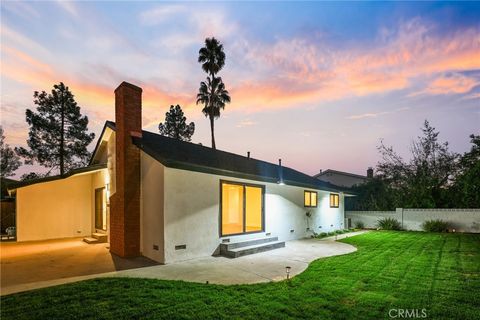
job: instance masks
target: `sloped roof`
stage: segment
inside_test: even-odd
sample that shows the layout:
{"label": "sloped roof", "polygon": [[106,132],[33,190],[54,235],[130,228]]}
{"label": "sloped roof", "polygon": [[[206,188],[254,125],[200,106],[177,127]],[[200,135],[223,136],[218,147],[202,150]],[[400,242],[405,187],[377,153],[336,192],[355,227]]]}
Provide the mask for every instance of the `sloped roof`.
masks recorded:
{"label": "sloped roof", "polygon": [[65,179],[74,175],[82,173],[85,173],[98,170],[107,168],[107,164],[94,164],[96,165],[91,165],[84,167],[74,169],[63,175],[50,176],[39,178],[20,181],[9,184],[8,190],[12,190],[24,187],[35,184],[63,179]]}
{"label": "sloped roof", "polygon": [[314,178],[318,178],[328,174],[335,174],[352,177],[362,179],[367,179],[367,176],[346,172],[331,169],[327,169],[327,170],[321,172],[313,176]]}
{"label": "sloped roof", "polygon": [[280,169],[279,165],[219,150],[215,150],[201,145],[182,141],[146,131],[143,131],[142,137],[132,137],[133,143],[146,153],[164,165],[170,167],[187,170],[235,177],[254,180],[277,183],[280,179],[280,174],[285,184],[308,188],[337,192],[344,190],[327,182],[321,181],[299,171],[283,166]]}

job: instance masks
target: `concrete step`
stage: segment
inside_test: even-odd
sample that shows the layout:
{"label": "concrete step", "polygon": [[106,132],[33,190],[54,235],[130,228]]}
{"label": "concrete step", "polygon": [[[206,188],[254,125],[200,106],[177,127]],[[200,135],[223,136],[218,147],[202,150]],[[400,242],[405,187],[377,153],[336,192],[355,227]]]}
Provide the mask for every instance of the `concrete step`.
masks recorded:
{"label": "concrete step", "polygon": [[108,235],[103,233],[94,233],[93,232],[92,237],[96,239],[100,242],[102,243],[106,243],[108,239]]}
{"label": "concrete step", "polygon": [[91,237],[86,237],[82,240],[85,242],[89,244],[91,244],[100,243],[98,239]]}
{"label": "concrete step", "polygon": [[236,258],[247,255],[268,251],[279,248],[285,247],[285,241],[272,241],[274,242],[269,242],[251,245],[249,246],[245,246],[225,251],[221,254],[230,258]]}
{"label": "concrete step", "polygon": [[222,243],[221,246],[221,250],[227,251],[232,250],[238,248],[245,247],[262,244],[272,242],[278,241],[278,237],[274,236],[275,237],[267,237],[248,240],[236,242],[228,243]]}

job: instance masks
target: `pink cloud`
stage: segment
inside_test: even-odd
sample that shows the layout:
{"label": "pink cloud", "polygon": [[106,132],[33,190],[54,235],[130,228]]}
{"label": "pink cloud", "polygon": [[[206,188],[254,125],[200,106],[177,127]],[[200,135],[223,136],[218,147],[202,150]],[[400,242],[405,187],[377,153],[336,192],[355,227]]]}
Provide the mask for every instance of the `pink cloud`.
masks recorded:
{"label": "pink cloud", "polygon": [[471,91],[478,83],[478,81],[472,78],[460,74],[456,74],[448,77],[443,76],[436,78],[422,93],[429,94],[435,94],[433,95],[442,94],[458,94],[467,93]]}
{"label": "pink cloud", "polygon": [[[354,96],[361,96],[411,88],[418,79],[424,78],[451,71],[462,71],[480,68],[480,36],[473,28],[450,34],[440,35],[435,32],[434,26],[423,24],[420,19],[415,19],[400,26],[386,37],[379,39],[375,45],[361,46],[340,50],[313,44],[301,39],[280,40],[271,45],[254,45],[252,49],[247,49],[246,60],[261,77],[261,83],[256,83],[253,100],[280,104],[279,109],[286,103],[292,105],[302,103],[304,97],[331,100]],[[458,84],[466,90],[471,84],[463,81],[460,85],[457,81],[448,83],[437,83],[436,86],[457,85],[450,90],[460,90]],[[253,46],[247,42],[244,46]]]}

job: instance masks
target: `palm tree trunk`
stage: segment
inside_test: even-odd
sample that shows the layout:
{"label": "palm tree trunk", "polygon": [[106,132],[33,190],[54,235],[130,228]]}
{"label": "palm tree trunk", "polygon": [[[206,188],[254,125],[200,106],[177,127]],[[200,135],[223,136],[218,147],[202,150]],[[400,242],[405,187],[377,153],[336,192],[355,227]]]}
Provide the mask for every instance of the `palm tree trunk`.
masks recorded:
{"label": "palm tree trunk", "polygon": [[[212,145],[212,149],[215,150],[216,148],[214,134],[214,114],[213,109],[214,107],[210,101],[210,121],[211,131]],[[213,83],[214,79],[214,74],[215,73],[211,72],[211,80]],[[213,84],[211,90],[212,90],[211,95],[212,98],[214,94],[214,91]]]}
{"label": "palm tree trunk", "polygon": [[214,119],[213,115],[210,115],[210,121],[211,133],[212,145],[212,149],[214,149],[215,151],[216,147],[214,135]]}

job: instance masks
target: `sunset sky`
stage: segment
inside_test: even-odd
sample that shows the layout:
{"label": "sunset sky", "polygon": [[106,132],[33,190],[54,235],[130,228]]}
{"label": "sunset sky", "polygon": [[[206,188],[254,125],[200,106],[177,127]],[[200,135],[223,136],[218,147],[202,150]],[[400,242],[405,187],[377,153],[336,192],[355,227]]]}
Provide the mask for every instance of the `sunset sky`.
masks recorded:
{"label": "sunset sky", "polygon": [[[411,141],[417,136],[425,118],[440,131],[440,139],[449,141],[452,151],[463,152],[469,149],[468,134],[480,132],[480,2],[460,3],[391,3],[368,2],[364,3],[326,3],[250,2],[246,3],[128,2],[17,2],[1,1],[1,120],[9,145],[24,145],[29,130],[25,120],[25,108],[33,108],[32,91],[51,90],[53,84],[63,81],[69,86],[90,122],[89,128],[98,135],[105,121],[114,119],[114,89],[124,80],[143,87],[143,125],[145,130],[158,132],[157,127],[171,104],[180,104],[185,110],[188,120],[196,122],[196,131],[192,141],[210,146],[209,123],[194,102],[199,84],[206,77],[197,61],[198,51],[206,37],[216,36],[225,46],[226,65],[220,73],[233,99],[216,123],[217,148],[241,154],[251,153],[252,157],[273,162],[281,157],[285,165],[312,174],[327,168],[364,174],[368,166],[374,166],[379,158],[376,148],[382,138],[407,158]],[[32,171],[27,166],[18,173]]]}

